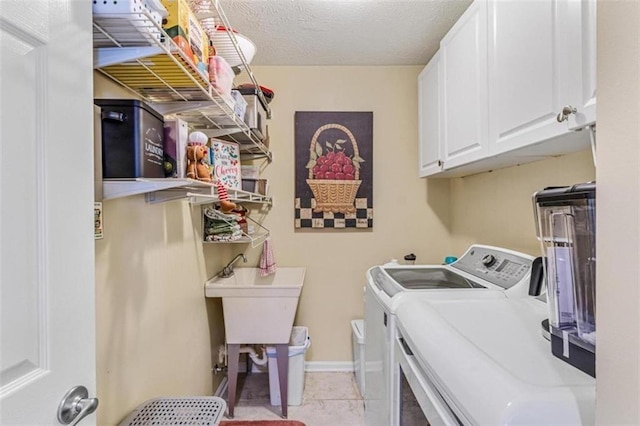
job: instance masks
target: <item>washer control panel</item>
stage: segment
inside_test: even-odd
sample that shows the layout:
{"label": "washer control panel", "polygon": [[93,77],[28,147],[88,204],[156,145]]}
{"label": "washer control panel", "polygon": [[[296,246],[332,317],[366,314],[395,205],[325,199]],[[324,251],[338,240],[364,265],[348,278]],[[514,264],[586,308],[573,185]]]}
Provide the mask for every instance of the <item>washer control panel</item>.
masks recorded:
{"label": "washer control panel", "polygon": [[533,258],[525,255],[521,255],[491,247],[474,245],[470,247],[464,255],[457,261],[450,266],[452,267],[461,270],[497,285],[506,289],[510,288],[525,279],[529,279]]}

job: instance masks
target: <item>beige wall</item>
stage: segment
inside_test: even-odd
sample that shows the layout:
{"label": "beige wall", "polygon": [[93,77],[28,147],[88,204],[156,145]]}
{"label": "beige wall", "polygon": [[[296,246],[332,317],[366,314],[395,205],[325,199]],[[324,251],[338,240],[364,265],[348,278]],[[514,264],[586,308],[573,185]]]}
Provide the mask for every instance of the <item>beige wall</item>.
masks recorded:
{"label": "beige wall", "polygon": [[[273,117],[269,125],[274,162],[262,174],[269,179],[274,205],[264,223],[271,229],[277,264],[284,266],[306,266],[307,273],[295,324],[308,326],[313,345],[306,356],[309,361],[352,361],[350,320],[363,317],[363,291],[366,270],[372,266],[414,252],[420,262],[436,262],[449,252],[448,216],[448,182],[428,182],[417,177],[417,76],[421,67],[254,67],[260,83],[273,89],[276,94],[272,103]],[[374,223],[372,230],[295,230],[294,222],[294,111],[373,111]]]}
{"label": "beige wall", "polygon": [[[567,184],[594,179],[590,154],[586,152],[459,179],[418,179],[417,174],[417,76],[421,67],[254,67],[261,84],[274,89],[273,116],[269,123],[274,160],[261,174],[269,180],[274,204],[262,223],[270,229],[277,263],[281,266],[306,266],[307,273],[295,324],[308,326],[313,343],[306,360],[320,362],[352,361],[350,320],[363,317],[363,288],[367,268],[414,251],[420,263],[439,263],[447,254],[459,254],[472,242],[500,245],[537,254],[530,198],[534,190],[553,184]],[[220,302],[203,298],[203,282],[242,249],[246,249],[250,265],[257,265],[261,249],[235,245],[202,245],[199,241],[200,211],[183,200],[154,205],[146,203],[142,195],[104,202],[106,239],[96,242],[96,274],[98,365],[99,424],[115,424],[142,401],[160,395],[211,394],[221,378],[209,372],[223,338]],[[372,230],[295,230],[294,225],[294,111],[374,111],[374,225]],[[95,95],[103,97],[131,97],[97,75]]]}
{"label": "beige wall", "polygon": [[[308,273],[296,323],[309,326],[313,339],[312,360],[350,360],[348,320],[362,316],[362,287],[365,268],[413,250],[421,263],[436,262],[445,254],[458,252],[474,241],[510,247],[536,254],[529,194],[545,185],[589,180],[593,172],[587,152],[450,181],[416,179],[415,68],[267,68],[259,69],[260,82],[277,90],[271,129],[275,160],[265,174],[271,181],[275,204],[266,221],[272,229],[279,265],[307,265]],[[221,341],[220,305],[202,300],[202,281],[235,253],[227,246],[201,247],[194,230],[199,218],[182,201],[149,206],[140,195],[129,198],[104,202],[106,239],[96,242],[96,284],[98,367],[99,424],[115,424],[138,403],[157,395],[207,393],[211,392],[210,349]],[[638,255],[640,251],[639,222],[639,69],[640,47],[638,41],[639,3],[631,1],[598,1],[598,282],[606,284],[598,287],[598,424],[640,424],[640,411]],[[297,110],[374,110],[375,224],[371,232],[296,232],[293,228],[293,112]],[[124,96],[97,78],[98,96]],[[254,250],[251,257],[255,263],[259,253]]]}
{"label": "beige wall", "polygon": [[479,243],[505,247],[533,255],[538,256],[540,251],[536,235],[531,197],[533,193],[547,186],[560,186],[595,180],[595,171],[590,150],[541,161],[451,180],[451,217],[452,249],[453,253],[461,253],[472,243]]}
{"label": "beige wall", "polygon": [[638,24],[640,20],[640,3],[635,1],[600,1],[598,5],[598,171],[597,245],[598,267],[597,271],[598,331],[597,362],[597,405],[596,410],[597,424],[640,425],[640,282],[638,269],[640,248],[640,122],[640,34]]}
{"label": "beige wall", "polygon": [[[421,67],[339,68],[269,68],[255,69],[261,83],[275,89],[274,116],[270,123],[271,145],[275,160],[262,173],[270,182],[274,205],[265,217],[264,225],[270,228],[277,262],[280,266],[306,266],[307,274],[295,324],[308,326],[313,343],[306,357],[312,361],[352,361],[350,320],[363,317],[363,290],[366,268],[414,251],[420,262],[437,262],[450,251],[448,229],[449,181],[428,181],[417,178],[417,76]],[[261,250],[239,245],[202,245],[199,241],[199,207],[190,208],[185,200],[151,205],[140,195],[104,202],[105,239],[96,242],[96,276],[98,393],[102,407],[98,414],[98,424],[115,424],[143,400],[162,395],[211,394],[221,376],[211,376],[212,357],[217,357],[216,347],[224,340],[220,303],[214,300],[204,301],[202,284],[238,252],[245,248],[251,265],[257,265]],[[295,231],[293,218],[294,174],[293,116],[297,110],[374,111],[374,228],[366,231]],[[96,73],[96,97],[132,97]]]}
{"label": "beige wall", "polygon": [[[212,299],[205,301],[202,284],[231,257],[228,246],[203,246],[199,241],[199,208],[191,208],[184,200],[151,205],[146,203],[142,194],[103,202],[105,239],[96,241],[96,293],[97,393],[100,400],[97,425],[116,425],[137,405],[150,398],[169,395],[211,395],[222,376],[212,376],[211,368],[217,357],[216,347],[224,341],[220,302]],[[115,97],[130,98],[131,94],[123,91],[96,73],[95,82],[96,97]]]}

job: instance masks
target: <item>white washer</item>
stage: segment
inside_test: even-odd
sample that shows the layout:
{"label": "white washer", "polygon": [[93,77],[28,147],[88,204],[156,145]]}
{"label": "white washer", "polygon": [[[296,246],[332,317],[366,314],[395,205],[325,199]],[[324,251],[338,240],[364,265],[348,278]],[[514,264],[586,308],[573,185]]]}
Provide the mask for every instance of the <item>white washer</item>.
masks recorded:
{"label": "white washer", "polygon": [[[506,291],[503,298],[434,298],[418,296],[404,301],[397,306],[397,331],[395,353],[400,372],[406,376],[409,386],[429,424],[459,425],[513,425],[517,424],[542,425],[586,425],[595,423],[595,379],[552,355],[550,342],[542,335],[541,323],[548,315],[546,304],[537,297],[513,298]],[[407,413],[413,408],[408,406]]]}
{"label": "white washer", "polygon": [[435,265],[415,266],[411,265],[385,266],[376,266],[367,271],[367,284],[365,294],[365,381],[365,426],[380,426],[399,425],[400,417],[396,397],[400,385],[395,366],[394,342],[396,341],[396,325],[395,312],[400,303],[405,299],[411,299],[421,294],[434,298],[448,297],[503,298],[506,291],[514,297],[525,297],[528,293],[533,257],[506,249],[482,245],[472,245],[458,261],[448,265]]}

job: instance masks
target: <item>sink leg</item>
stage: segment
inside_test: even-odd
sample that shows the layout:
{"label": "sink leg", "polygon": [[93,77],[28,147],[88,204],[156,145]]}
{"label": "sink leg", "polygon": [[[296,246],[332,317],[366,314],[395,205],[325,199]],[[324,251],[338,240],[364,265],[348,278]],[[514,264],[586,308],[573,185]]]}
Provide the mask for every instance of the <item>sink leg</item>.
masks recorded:
{"label": "sink leg", "polygon": [[240,344],[227,344],[228,364],[228,418],[234,418],[234,410],[236,398],[237,384],[239,365],[239,354]]}
{"label": "sink leg", "polygon": [[279,386],[281,399],[281,403],[282,417],[287,419],[288,415],[288,373],[289,361],[288,344],[276,344],[276,352],[278,371]]}

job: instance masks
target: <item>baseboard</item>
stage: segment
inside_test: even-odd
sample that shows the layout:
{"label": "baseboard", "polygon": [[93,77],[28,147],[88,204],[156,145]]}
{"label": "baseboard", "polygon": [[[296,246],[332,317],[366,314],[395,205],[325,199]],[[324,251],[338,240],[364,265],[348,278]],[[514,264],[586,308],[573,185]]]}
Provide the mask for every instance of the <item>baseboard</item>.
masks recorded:
{"label": "baseboard", "polygon": [[[316,372],[352,372],[355,370],[353,361],[305,361],[305,371]],[[261,366],[254,363],[252,363],[252,373],[268,373],[268,365]],[[241,361],[239,364],[239,372],[247,372],[247,367],[246,363]]]}
{"label": "baseboard", "polygon": [[[355,371],[353,361],[305,361],[305,371],[310,372],[351,372]],[[252,363],[252,373],[268,373],[267,365],[262,366]],[[225,375],[216,392],[216,396],[225,392],[228,382],[227,376]],[[247,367],[246,363],[241,361],[239,364],[239,372],[243,373],[247,371]]]}
{"label": "baseboard", "polygon": [[305,371],[310,372],[354,372],[354,363],[351,361],[306,361],[305,364]]}

